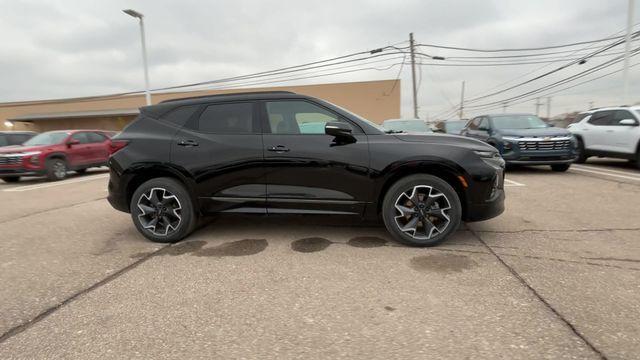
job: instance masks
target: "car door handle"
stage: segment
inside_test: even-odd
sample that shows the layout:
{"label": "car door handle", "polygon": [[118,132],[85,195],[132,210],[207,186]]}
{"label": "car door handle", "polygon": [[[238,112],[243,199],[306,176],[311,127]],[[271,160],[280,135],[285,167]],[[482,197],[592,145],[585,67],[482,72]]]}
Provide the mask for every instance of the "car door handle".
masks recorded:
{"label": "car door handle", "polygon": [[192,140],[181,140],[176,144],[180,146],[190,147],[194,147],[199,145],[196,141]]}
{"label": "car door handle", "polygon": [[268,148],[267,150],[273,152],[282,153],[291,151],[290,150],[290,149],[283,145],[276,145],[278,146],[273,146]]}

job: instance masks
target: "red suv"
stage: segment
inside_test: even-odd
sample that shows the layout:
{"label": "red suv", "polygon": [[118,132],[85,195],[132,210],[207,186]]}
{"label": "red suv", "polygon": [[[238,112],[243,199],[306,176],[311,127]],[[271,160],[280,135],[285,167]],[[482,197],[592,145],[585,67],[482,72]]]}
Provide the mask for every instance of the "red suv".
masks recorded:
{"label": "red suv", "polygon": [[111,153],[115,149],[108,132],[99,130],[64,130],[62,131],[52,131],[39,134],[18,146],[0,149],[0,178],[6,182],[17,182],[21,176],[45,176],[50,180],[60,180],[66,177],[67,171],[72,170],[82,174],[87,168],[105,166]]}

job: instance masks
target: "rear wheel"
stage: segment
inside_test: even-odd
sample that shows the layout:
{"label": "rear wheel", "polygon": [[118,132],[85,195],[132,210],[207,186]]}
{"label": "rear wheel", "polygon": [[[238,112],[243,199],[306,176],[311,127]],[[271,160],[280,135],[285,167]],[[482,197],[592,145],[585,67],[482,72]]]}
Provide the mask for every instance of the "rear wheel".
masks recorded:
{"label": "rear wheel", "polygon": [[67,173],[67,169],[66,160],[57,158],[47,160],[46,165],[46,171],[47,179],[51,181],[56,181],[61,180],[65,178]]}
{"label": "rear wheel", "polygon": [[551,169],[556,172],[565,172],[570,168],[570,164],[553,164],[555,165],[551,165]]}
{"label": "rear wheel", "polygon": [[2,180],[5,182],[10,183],[14,183],[19,181],[20,180],[20,176],[8,176],[6,177],[2,177]]}
{"label": "rear wheel", "polygon": [[406,177],[399,180],[388,190],[383,201],[382,210],[383,219],[387,229],[397,241],[412,246],[433,246],[443,241],[453,232],[457,229],[460,223],[462,211],[459,197],[453,188],[446,182],[434,176],[421,174]]}
{"label": "rear wheel", "polygon": [[157,178],[148,181],[139,186],[133,195],[130,204],[130,209],[133,222],[140,233],[152,241],[163,243],[169,243],[176,242],[187,236],[194,229],[197,219],[192,200],[184,186],[173,178]]}

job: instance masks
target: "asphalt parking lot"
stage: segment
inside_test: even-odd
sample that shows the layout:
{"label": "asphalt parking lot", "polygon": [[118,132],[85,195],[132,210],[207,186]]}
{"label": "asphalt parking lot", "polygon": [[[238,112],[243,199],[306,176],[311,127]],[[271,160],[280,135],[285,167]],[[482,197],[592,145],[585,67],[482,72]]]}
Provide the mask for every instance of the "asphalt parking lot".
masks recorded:
{"label": "asphalt parking lot", "polygon": [[113,210],[106,201],[107,173],[102,169],[54,183],[32,178],[16,184],[0,185],[0,359],[62,358],[105,359],[136,358],[502,358],[638,358],[640,346],[640,171],[623,161],[597,160],[573,167],[566,173],[552,173],[547,167],[521,168],[507,172],[507,211],[495,220],[463,225],[450,241],[433,249],[407,248],[391,241],[382,225],[328,217],[270,217],[228,216],[215,218],[185,241],[168,247],[146,241],[135,229],[128,215]]}

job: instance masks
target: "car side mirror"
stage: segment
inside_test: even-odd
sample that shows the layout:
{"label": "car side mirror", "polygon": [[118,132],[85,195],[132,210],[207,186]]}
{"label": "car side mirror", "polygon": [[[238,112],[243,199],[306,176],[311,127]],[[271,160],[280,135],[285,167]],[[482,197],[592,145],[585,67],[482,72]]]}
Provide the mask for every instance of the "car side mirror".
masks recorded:
{"label": "car side mirror", "polygon": [[638,122],[634,119],[624,119],[619,121],[619,125],[628,126],[637,126],[638,124]]}
{"label": "car side mirror", "polygon": [[480,131],[489,132],[490,130],[489,128],[485,127],[479,127],[478,130]]}
{"label": "car side mirror", "polygon": [[325,134],[333,136],[337,138],[343,138],[354,139],[352,134],[353,130],[350,125],[343,122],[330,122],[325,124]]}
{"label": "car side mirror", "polygon": [[76,139],[71,139],[66,143],[69,148],[73,146],[73,145],[77,145],[80,144],[80,141]]}

